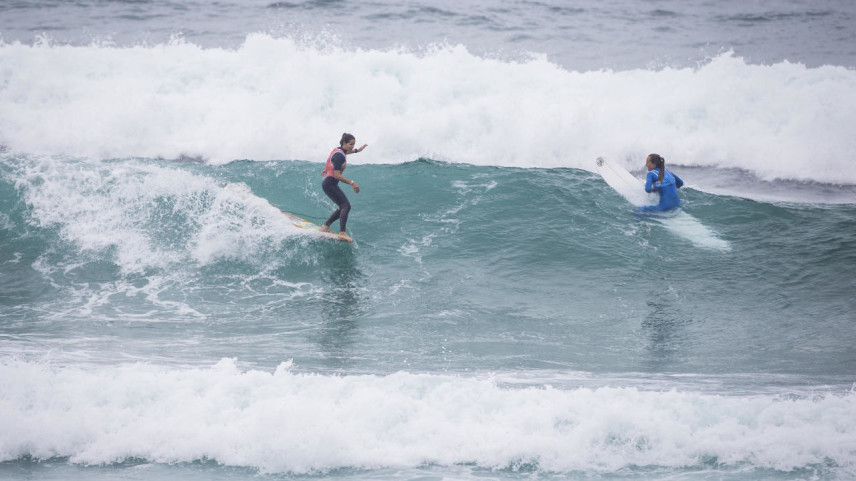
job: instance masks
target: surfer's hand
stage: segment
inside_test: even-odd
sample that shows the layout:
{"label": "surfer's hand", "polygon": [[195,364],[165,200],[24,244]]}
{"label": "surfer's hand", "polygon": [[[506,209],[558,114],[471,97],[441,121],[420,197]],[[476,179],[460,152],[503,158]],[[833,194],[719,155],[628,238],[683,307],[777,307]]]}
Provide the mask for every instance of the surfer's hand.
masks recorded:
{"label": "surfer's hand", "polygon": [[360,152],[367,147],[367,144],[365,144],[360,147],[361,148],[356,149],[356,152]]}
{"label": "surfer's hand", "polygon": [[356,182],[353,182],[352,180],[351,186],[352,186],[355,193],[359,193],[360,189]]}

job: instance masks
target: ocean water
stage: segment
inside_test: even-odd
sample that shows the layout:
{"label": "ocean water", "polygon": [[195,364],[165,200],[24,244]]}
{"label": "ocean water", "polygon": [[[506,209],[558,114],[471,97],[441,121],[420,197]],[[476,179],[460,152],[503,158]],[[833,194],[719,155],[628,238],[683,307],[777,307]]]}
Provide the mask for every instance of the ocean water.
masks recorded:
{"label": "ocean water", "polygon": [[[57,480],[592,480],[846,480],[856,478],[856,151],[856,3],[841,1],[408,2],[274,1],[76,1],[9,1],[0,5],[0,479]],[[596,173],[595,158],[607,157],[642,179],[644,157],[657,151],[686,182],[678,216],[644,219]],[[369,147],[350,158],[346,175],[360,183],[348,225],[353,245],[316,238],[286,222],[280,208],[322,223],[333,207],[320,188],[322,162],[346,130]]]}

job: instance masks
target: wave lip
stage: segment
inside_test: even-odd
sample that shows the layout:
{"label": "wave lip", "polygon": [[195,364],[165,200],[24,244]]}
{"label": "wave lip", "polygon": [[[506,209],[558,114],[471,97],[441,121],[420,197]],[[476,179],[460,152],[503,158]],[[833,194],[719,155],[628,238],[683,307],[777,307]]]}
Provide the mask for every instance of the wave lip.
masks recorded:
{"label": "wave lip", "polygon": [[705,467],[712,463],[725,468],[751,466],[782,471],[822,466],[847,476],[856,472],[853,393],[810,399],[787,400],[769,396],[731,397],[675,391],[655,392],[632,388],[558,389],[547,387],[503,389],[490,380],[401,373],[384,376],[351,376],[335,377],[291,373],[291,363],[284,363],[274,372],[240,371],[232,358],[205,369],[174,369],[138,364],[84,370],[16,363],[0,365],[6,394],[0,414],[5,427],[0,437],[0,462],[30,456],[40,459],[67,457],[73,463],[108,464],[134,458],[163,463],[190,462],[209,458],[225,465],[251,467],[267,472],[314,473],[340,468],[415,467],[428,464],[449,466],[464,463],[500,470],[529,463],[544,472],[592,471],[606,473],[637,467]]}

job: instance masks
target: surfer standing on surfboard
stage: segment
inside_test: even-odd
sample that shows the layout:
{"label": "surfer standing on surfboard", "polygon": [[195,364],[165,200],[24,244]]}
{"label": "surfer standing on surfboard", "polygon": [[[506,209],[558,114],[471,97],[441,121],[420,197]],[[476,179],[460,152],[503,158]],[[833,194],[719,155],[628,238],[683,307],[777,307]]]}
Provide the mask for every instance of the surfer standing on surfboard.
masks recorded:
{"label": "surfer standing on surfboard", "polygon": [[335,148],[329,155],[322,173],[324,177],[322,184],[323,191],[338,207],[321,227],[323,232],[333,232],[329,225],[339,219],[340,228],[339,237],[349,241],[353,240],[346,234],[346,224],[351,206],[345,194],[339,186],[340,181],[352,186],[355,193],[359,193],[360,189],[356,182],[348,179],[342,175],[346,167],[346,155],[360,152],[368,145],[366,144],[355,150],[355,138],[352,134],[344,133],[340,141],[339,147]]}
{"label": "surfer standing on surfboard", "polygon": [[640,211],[666,211],[674,209],[680,206],[681,202],[677,193],[677,189],[683,186],[684,182],[681,178],[665,168],[665,160],[662,156],[652,153],[646,157],[646,167],[648,171],[646,177],[645,192],[657,192],[660,197],[659,205],[644,206],[637,209]]}

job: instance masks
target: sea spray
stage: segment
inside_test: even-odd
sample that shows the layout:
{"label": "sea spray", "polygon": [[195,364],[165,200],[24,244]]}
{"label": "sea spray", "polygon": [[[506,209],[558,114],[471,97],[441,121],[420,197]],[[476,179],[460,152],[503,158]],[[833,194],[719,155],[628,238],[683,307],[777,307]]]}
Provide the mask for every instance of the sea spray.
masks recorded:
{"label": "sea spray", "polygon": [[833,66],[810,68],[786,61],[770,65],[753,65],[728,52],[695,67],[583,71],[567,70],[536,54],[528,59],[506,60],[476,56],[462,46],[442,46],[417,52],[400,49],[321,48],[263,34],[250,34],[237,49],[205,48],[186,42],[127,47],[103,45],[0,44],[0,111],[0,142],[17,152],[95,157],[196,157],[218,164],[238,159],[292,159],[319,161],[345,130],[372,146],[358,160],[364,163],[403,163],[422,157],[481,165],[592,169],[591,161],[602,154],[634,168],[652,150],[665,155],[671,165],[741,169],[764,180],[782,179],[844,184],[856,184],[856,171],[849,167],[856,142],[847,127],[854,123],[856,70]]}

